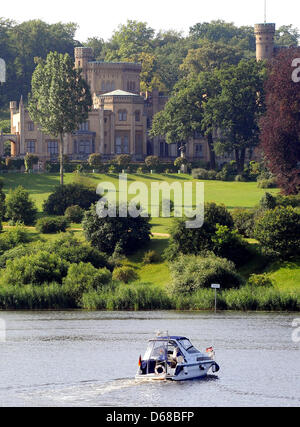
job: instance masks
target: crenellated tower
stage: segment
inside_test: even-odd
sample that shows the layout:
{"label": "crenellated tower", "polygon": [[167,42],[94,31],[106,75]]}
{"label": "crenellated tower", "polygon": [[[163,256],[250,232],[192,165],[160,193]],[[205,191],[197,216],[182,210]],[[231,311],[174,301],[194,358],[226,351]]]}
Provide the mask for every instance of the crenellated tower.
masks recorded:
{"label": "crenellated tower", "polygon": [[274,41],[276,24],[272,23],[265,23],[261,24],[255,24],[256,48],[256,57],[257,61],[263,60],[267,60],[271,59],[274,53]]}

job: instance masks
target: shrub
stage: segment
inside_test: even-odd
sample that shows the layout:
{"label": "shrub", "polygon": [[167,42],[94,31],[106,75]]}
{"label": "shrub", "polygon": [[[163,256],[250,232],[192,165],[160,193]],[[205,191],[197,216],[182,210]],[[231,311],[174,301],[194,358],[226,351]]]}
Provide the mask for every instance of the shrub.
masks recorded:
{"label": "shrub", "polygon": [[40,285],[44,283],[49,283],[54,281],[60,283],[62,282],[62,278],[67,274],[69,263],[63,260],[61,260],[59,256],[45,251],[40,252],[35,254],[23,256],[23,257],[7,261],[6,267],[3,271],[0,281],[0,285],[8,285],[19,286],[29,284],[36,285]]}
{"label": "shrub", "polygon": [[81,207],[77,205],[73,205],[68,207],[65,212],[65,217],[66,217],[68,221],[76,223],[81,223],[82,219],[83,219],[84,211]]}
{"label": "shrub", "polygon": [[114,165],[110,165],[112,166],[109,166],[108,170],[108,174],[112,174],[116,173],[116,167]]}
{"label": "shrub", "polygon": [[96,268],[103,268],[105,267],[109,269],[111,268],[107,255],[98,251],[97,249],[92,247],[89,243],[80,241],[71,234],[67,233],[62,235],[52,242],[48,242],[45,249],[51,253],[55,253],[60,256],[60,258],[71,263],[80,263],[78,262],[90,263]]}
{"label": "shrub", "polygon": [[5,219],[6,206],[5,205],[5,198],[6,198],[5,194],[3,190],[3,184],[4,186],[3,180],[0,180],[0,219],[1,221]]}
{"label": "shrub", "polygon": [[63,286],[74,299],[79,306],[80,304],[83,293],[95,290],[100,290],[106,287],[110,282],[112,278],[111,272],[105,268],[99,270],[92,266],[92,264],[80,262],[79,264],[72,264],[69,269],[67,275],[63,281]]}
{"label": "shrub", "polygon": [[112,276],[114,280],[117,280],[127,284],[138,279],[138,275],[135,271],[135,270],[129,267],[125,266],[120,266],[122,267],[117,267],[113,272],[113,276]]}
{"label": "shrub", "polygon": [[264,210],[273,209],[276,207],[276,198],[269,193],[266,192],[264,196],[261,199],[259,203],[259,207]]}
{"label": "shrub", "polygon": [[235,176],[235,181],[238,182],[247,182],[247,179],[242,175],[240,174]]}
{"label": "shrub", "polygon": [[126,169],[128,167],[132,160],[131,156],[128,154],[120,154],[114,159],[115,163],[121,167],[122,168]]}
{"label": "shrub", "polygon": [[152,250],[148,251],[144,254],[143,261],[144,264],[151,264],[159,262],[161,259],[159,255],[158,255],[156,251]]}
{"label": "shrub", "polygon": [[29,233],[23,225],[17,224],[16,226],[6,231],[0,235],[0,253],[2,253],[11,249],[21,244],[23,244],[27,243],[31,241],[31,237]]}
{"label": "shrub", "polygon": [[234,224],[231,216],[224,205],[217,205],[214,203],[205,203],[205,215],[203,227],[194,229],[186,228],[186,218],[175,219],[171,228],[170,233],[169,246],[164,253],[164,256],[168,259],[172,259],[180,253],[189,254],[198,254],[205,250],[213,250],[214,246],[212,239],[216,232],[217,228],[217,224],[226,226],[230,229],[232,229]]}
{"label": "shrub", "polygon": [[126,217],[119,217],[119,206],[116,207],[116,217],[108,216],[102,218],[97,214],[95,205],[93,205],[85,214],[82,225],[86,239],[97,249],[110,255],[113,253],[118,243],[124,255],[142,248],[145,244],[149,242],[151,234],[151,226],[149,223],[149,218],[138,216],[136,219],[130,216]]}
{"label": "shrub", "polygon": [[170,270],[172,279],[172,283],[169,289],[171,293],[175,295],[186,294],[190,294],[202,288],[210,288],[212,283],[217,283],[221,284],[222,289],[235,288],[239,287],[242,283],[242,279],[237,273],[234,265],[231,261],[211,255],[208,255],[204,257],[192,255],[180,255],[178,259],[170,264]]}
{"label": "shrub", "polygon": [[249,278],[247,284],[252,287],[273,287],[273,283],[272,281],[266,273],[262,274],[252,274]]}
{"label": "shrub", "polygon": [[136,171],[137,174],[144,174],[145,173],[145,169],[143,167],[139,166]]}
{"label": "shrub", "polygon": [[29,153],[27,153],[24,158],[24,163],[26,171],[32,170],[34,165],[37,164],[39,159],[38,158],[36,155]]}
{"label": "shrub", "polygon": [[176,158],[174,162],[174,166],[180,169],[183,166],[187,165],[188,163],[187,159],[183,157],[180,157]]}
{"label": "shrub", "polygon": [[15,190],[10,190],[6,200],[6,217],[14,224],[20,222],[26,225],[31,225],[35,223],[37,214],[37,210],[27,191],[21,186],[18,186]]}
{"label": "shrub", "polygon": [[159,165],[160,164],[160,160],[159,160],[158,156],[149,156],[145,158],[145,163],[149,170],[150,169],[155,170]]}
{"label": "shrub", "polygon": [[208,171],[205,169],[199,168],[197,169],[193,169],[192,172],[192,177],[195,179],[200,179],[207,180],[209,175],[208,176]]}
{"label": "shrub", "polygon": [[234,225],[239,234],[247,238],[251,238],[253,236],[254,222],[254,213],[255,212],[244,209],[235,209],[232,213],[231,212],[234,223]]}
{"label": "shrub", "polygon": [[279,206],[286,206],[299,207],[300,205],[300,196],[298,195],[290,195],[286,196],[281,194],[278,194],[276,197],[276,205]]}
{"label": "shrub", "polygon": [[207,173],[207,179],[210,180],[216,180],[217,178],[217,172],[214,170],[209,170]]}
{"label": "shrub", "polygon": [[258,180],[258,188],[267,189],[273,188],[277,188],[278,186],[276,180],[274,178],[271,178],[267,179],[262,179]]}
{"label": "shrub", "polygon": [[217,173],[217,178],[222,181],[232,181],[234,180],[236,175],[237,175],[237,166],[235,161],[231,161],[230,163],[226,163],[223,167],[221,171]]}
{"label": "shrub", "polygon": [[217,224],[215,233],[212,237],[213,248],[212,249],[214,253],[218,256],[228,259],[232,261],[237,265],[241,265],[248,261],[250,253],[248,248],[248,244],[243,240],[236,230],[231,230],[226,226]]}
{"label": "shrub", "polygon": [[255,224],[254,233],[255,238],[260,242],[263,252],[267,254],[287,259],[296,256],[300,254],[300,214],[296,212],[297,211],[290,206],[286,207],[277,207],[273,210],[268,210],[261,216],[257,220]]}
{"label": "shrub", "polygon": [[102,158],[101,154],[97,153],[95,153],[90,155],[88,161],[89,165],[93,168],[97,168],[101,167],[102,163]]}
{"label": "shrub", "polygon": [[69,225],[67,218],[63,217],[43,217],[38,220],[36,224],[36,229],[41,233],[48,234],[52,234],[60,232],[65,232],[67,228]]}
{"label": "shrub", "polygon": [[96,193],[95,189],[87,187],[81,184],[74,183],[61,186],[57,186],[52,194],[48,198],[44,203],[43,208],[44,212],[50,215],[64,215],[66,209],[70,206],[76,205],[80,206],[84,210],[88,209],[92,204],[97,202],[99,198]]}

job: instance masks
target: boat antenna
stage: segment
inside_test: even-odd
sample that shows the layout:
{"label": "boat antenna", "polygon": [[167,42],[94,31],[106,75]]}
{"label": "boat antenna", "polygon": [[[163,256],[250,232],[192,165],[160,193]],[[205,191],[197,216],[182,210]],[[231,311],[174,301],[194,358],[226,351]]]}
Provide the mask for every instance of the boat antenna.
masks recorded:
{"label": "boat antenna", "polygon": [[268,22],[267,21],[267,0],[264,0],[264,23]]}

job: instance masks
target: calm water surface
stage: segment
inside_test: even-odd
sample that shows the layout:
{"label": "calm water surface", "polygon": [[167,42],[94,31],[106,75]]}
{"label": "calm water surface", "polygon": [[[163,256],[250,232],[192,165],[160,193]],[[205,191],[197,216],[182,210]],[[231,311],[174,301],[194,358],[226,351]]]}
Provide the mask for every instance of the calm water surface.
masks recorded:
{"label": "calm water surface", "polygon": [[[124,312],[101,312],[61,311],[57,312],[0,312],[0,319],[6,326],[6,342],[0,342],[0,406],[7,406],[176,406],[180,407],[195,406],[300,406],[300,345],[292,341],[292,322],[297,314],[269,314],[217,313],[145,312],[130,313]],[[204,379],[184,382],[136,383],[134,377],[136,372],[139,355],[144,353],[148,339],[152,337],[157,329],[168,330],[171,335],[184,335],[189,337],[195,346],[202,350],[211,345],[216,349],[216,360],[222,368],[219,372]]]}

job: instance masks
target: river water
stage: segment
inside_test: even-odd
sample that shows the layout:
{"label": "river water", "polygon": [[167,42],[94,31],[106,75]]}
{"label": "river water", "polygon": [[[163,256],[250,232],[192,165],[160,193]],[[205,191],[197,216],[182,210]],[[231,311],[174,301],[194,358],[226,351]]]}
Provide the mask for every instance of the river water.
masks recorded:
{"label": "river water", "polygon": [[[0,312],[0,325],[5,326],[0,344],[0,406],[120,406],[153,407],[248,406],[300,406],[300,344],[292,340],[293,329],[292,324],[297,314],[239,313],[131,312],[91,312],[79,311],[17,312]],[[216,360],[222,369],[216,374],[209,375],[206,379],[181,382],[147,382],[137,383],[134,379],[140,354],[144,354],[148,339],[153,337],[156,330],[168,330],[170,335],[183,335],[189,337],[194,345],[202,350],[213,344],[216,352]]]}

